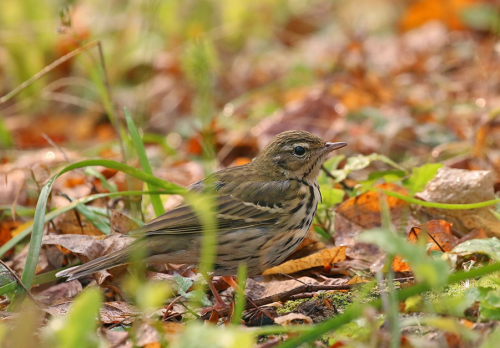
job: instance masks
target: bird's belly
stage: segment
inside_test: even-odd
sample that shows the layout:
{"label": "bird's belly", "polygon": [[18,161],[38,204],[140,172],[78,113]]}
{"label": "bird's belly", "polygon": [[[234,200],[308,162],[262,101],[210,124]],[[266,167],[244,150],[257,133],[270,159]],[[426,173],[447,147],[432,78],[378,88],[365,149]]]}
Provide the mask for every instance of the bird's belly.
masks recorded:
{"label": "bird's belly", "polygon": [[223,275],[228,274],[236,274],[239,262],[245,262],[247,266],[247,271],[250,276],[260,273],[269,268],[277,265],[283,262],[299,245],[305,237],[313,221],[317,206],[321,196],[317,184],[312,183],[304,190],[308,194],[301,208],[294,214],[285,220],[277,223],[283,226],[280,230],[272,229],[257,228],[230,232],[241,234],[236,239],[236,235],[229,235],[219,240],[218,251],[215,268],[215,273]]}

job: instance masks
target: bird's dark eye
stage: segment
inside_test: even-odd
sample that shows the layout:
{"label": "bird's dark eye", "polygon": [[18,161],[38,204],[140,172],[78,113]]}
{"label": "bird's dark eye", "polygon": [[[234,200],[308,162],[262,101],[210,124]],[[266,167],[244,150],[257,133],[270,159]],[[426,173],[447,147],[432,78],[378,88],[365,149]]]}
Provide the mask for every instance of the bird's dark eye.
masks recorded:
{"label": "bird's dark eye", "polygon": [[298,156],[303,156],[306,152],[305,148],[301,146],[296,146],[294,149],[294,154]]}

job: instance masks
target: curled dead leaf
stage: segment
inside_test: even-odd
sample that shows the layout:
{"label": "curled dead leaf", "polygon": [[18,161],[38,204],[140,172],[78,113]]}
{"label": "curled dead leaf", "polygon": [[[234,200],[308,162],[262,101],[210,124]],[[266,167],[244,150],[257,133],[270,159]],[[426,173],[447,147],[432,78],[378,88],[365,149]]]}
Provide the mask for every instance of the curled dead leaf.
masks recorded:
{"label": "curled dead leaf", "polygon": [[345,256],[346,246],[341,246],[339,247],[335,247],[323,250],[314,254],[298,259],[288,261],[280,265],[266,270],[262,275],[281,274],[279,273],[289,274],[294,273],[299,271],[316,267],[323,267],[326,261],[329,265],[345,260],[346,254]]}
{"label": "curled dead leaf", "polygon": [[274,321],[277,325],[287,326],[299,324],[313,324],[313,320],[310,317],[303,314],[297,313],[289,313],[289,314],[275,318]]}
{"label": "curled dead leaf", "polygon": [[[431,202],[463,204],[480,202],[495,199],[494,192],[494,182],[492,173],[489,171],[475,171],[441,167],[436,177],[427,184],[424,191],[416,195],[421,199]],[[487,207],[476,209],[461,210],[441,209],[422,207],[421,209],[429,215],[441,219],[447,220],[453,224],[453,229],[458,232],[462,236],[476,228],[482,228],[490,236],[500,236],[500,221],[490,212],[491,207]]]}

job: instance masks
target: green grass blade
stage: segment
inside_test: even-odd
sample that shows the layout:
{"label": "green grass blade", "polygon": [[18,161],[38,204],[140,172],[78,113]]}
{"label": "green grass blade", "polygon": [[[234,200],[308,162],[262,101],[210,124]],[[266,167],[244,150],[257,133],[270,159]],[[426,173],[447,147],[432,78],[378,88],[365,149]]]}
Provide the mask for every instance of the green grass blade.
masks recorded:
{"label": "green grass blade", "polygon": [[[96,194],[87,196],[77,200],[72,201],[71,203],[63,207],[54,210],[46,214],[45,217],[44,224],[51,220],[63,213],[76,208],[80,204],[85,204],[93,200],[102,198],[111,197],[123,196],[128,195],[138,195],[149,194],[149,191],[123,191],[119,192]],[[33,225],[30,225],[20,232],[1,247],[0,248],[0,258],[9,250],[13,247],[20,241],[26,237],[31,233],[33,229]],[[168,194],[168,192],[164,192],[164,194]]]}
{"label": "green grass blade", "polygon": [[391,196],[412,204],[416,204],[421,206],[435,208],[455,210],[461,210],[482,208],[500,203],[500,199],[497,199],[475,203],[463,204],[441,203],[424,201],[406,196],[402,194],[387,190],[383,189],[374,189],[385,193],[387,196]]}
{"label": "green grass blade", "polygon": [[[134,147],[137,152],[143,171],[151,175],[153,174],[149,161],[147,157],[142,139],[136,127],[128,110],[124,108],[125,119],[126,119],[128,130],[133,143]],[[163,204],[159,195],[151,195],[151,202],[156,216],[159,216],[165,213],[164,209]],[[148,184],[148,190],[157,190],[156,186]]]}
{"label": "green grass blade", "polygon": [[81,204],[76,206],[77,211],[85,217],[87,221],[88,221],[98,229],[106,235],[110,235],[111,231],[109,216],[103,216],[92,210],[88,206]]}
{"label": "green grass blade", "polygon": [[247,277],[247,268],[246,263],[240,263],[238,266],[238,273],[237,277],[238,281],[238,289],[235,289],[236,293],[235,305],[234,310],[233,316],[231,322],[236,325],[239,325],[241,320],[242,314],[246,304],[245,291],[244,293]]}
{"label": "green grass blade", "polygon": [[[354,305],[346,309],[343,314],[318,324],[308,331],[295,338],[286,341],[277,347],[280,348],[294,348],[299,346],[304,343],[311,342],[317,339],[323,335],[340,327],[360,317],[366,307],[373,307],[377,309],[381,309],[381,300],[376,300],[369,303],[361,305]],[[463,271],[456,272],[448,276],[447,285],[458,283],[465,280],[489,274],[500,271],[500,263],[495,263],[484,266],[480,268],[470,270],[469,272]],[[432,287],[427,283],[420,283],[411,287],[401,290],[396,293],[398,301],[403,301],[410,297],[432,290]]]}
{"label": "green grass blade", "polygon": [[[52,177],[42,189],[36,208],[31,239],[25,267],[23,271],[22,280],[27,289],[31,288],[32,282],[39,256],[45,220],[47,202],[53,185],[57,177],[71,170],[88,166],[95,166],[97,165],[118,170],[164,189],[170,193],[183,193],[187,190],[179,186],[165,181],[126,165],[122,163],[110,160],[100,159],[96,160],[86,160],[72,164],[64,168],[57,174]],[[19,300],[14,299],[13,303],[14,309],[24,298],[24,292],[18,298]]]}

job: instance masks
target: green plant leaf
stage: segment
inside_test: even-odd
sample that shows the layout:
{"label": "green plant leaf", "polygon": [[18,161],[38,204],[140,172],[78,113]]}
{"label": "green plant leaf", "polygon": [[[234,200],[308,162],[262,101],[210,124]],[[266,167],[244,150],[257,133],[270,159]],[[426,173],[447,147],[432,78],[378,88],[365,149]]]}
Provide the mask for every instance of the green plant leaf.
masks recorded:
{"label": "green plant leaf", "polygon": [[442,167],[443,165],[439,163],[434,164],[425,164],[420,167],[412,169],[412,175],[408,178],[403,181],[403,185],[409,190],[409,195],[412,196],[416,193],[422,191],[425,187],[426,184],[436,176],[438,169]]}
{"label": "green plant leaf", "polygon": [[365,191],[372,188],[377,181],[381,179],[386,183],[390,183],[394,182],[399,181],[407,174],[405,171],[399,170],[387,170],[385,171],[375,171],[370,173],[367,180],[360,182],[361,188]]}
{"label": "green plant leaf", "polygon": [[110,222],[108,215],[103,215],[99,213],[95,210],[87,206],[79,203],[76,207],[77,211],[80,213],[91,223],[98,229],[106,235],[108,235],[111,233]]}
{"label": "green plant leaf", "polygon": [[96,177],[100,182],[103,187],[107,190],[111,192],[117,192],[117,188],[115,184],[110,182],[106,179],[104,175],[103,175],[94,168],[90,167],[88,167],[84,169],[84,173],[87,175]]}
{"label": "green plant leaf", "polygon": [[322,201],[321,205],[326,207],[327,209],[333,207],[338,204],[342,202],[345,194],[343,190],[329,187],[321,186],[320,188],[322,197]]}
{"label": "green plant leaf", "polygon": [[200,289],[195,290],[187,292],[194,283],[191,279],[183,277],[178,274],[174,275],[174,280],[178,286],[177,291],[180,295],[188,299],[193,299],[200,300],[203,305],[208,306],[212,304],[208,299],[205,293]]}
{"label": "green plant leaf", "polygon": [[[149,175],[153,175],[151,166],[150,165],[148,157],[147,157],[143,142],[138,130],[136,127],[128,110],[125,107],[124,111],[125,117],[127,124],[128,129],[131,139],[140,161],[142,169]],[[159,195],[151,195],[151,202],[156,216],[159,216],[165,213],[165,208],[164,210],[163,204]],[[155,185],[148,184],[148,189],[154,191],[158,189]]]}
{"label": "green plant leaf", "polygon": [[404,201],[409,203],[427,207],[445,209],[458,210],[462,210],[475,209],[489,206],[498,204],[500,201],[500,199],[496,199],[482,202],[461,204],[447,203],[442,203],[430,202],[424,201],[410,197],[404,195],[399,193],[383,189],[373,189],[373,191],[380,191],[384,193],[389,196],[398,198]]}
{"label": "green plant leaf", "polygon": [[386,156],[379,154],[376,153],[365,156],[359,155],[357,156],[349,157],[346,164],[343,169],[339,170],[335,170],[330,173],[335,177],[337,182],[343,181],[352,171],[360,170],[365,168],[369,166],[372,162],[376,161],[380,161],[389,165],[397,169],[406,173],[406,170]]}
{"label": "green plant leaf", "polygon": [[487,239],[473,239],[462,243],[456,246],[450,253],[457,254],[471,254],[475,253],[484,254],[496,261],[500,261],[500,241],[495,237]]}
{"label": "green plant leaf", "polygon": [[101,303],[101,294],[98,288],[93,287],[86,290],[79,295],[71,306],[68,314],[64,317],[54,317],[46,328],[44,333],[47,341],[52,341],[53,345],[62,348],[85,347],[99,347],[99,339],[97,335],[98,318],[99,310]]}
{"label": "green plant leaf", "polygon": [[183,348],[187,347],[192,348],[203,348],[207,347],[216,348],[249,348],[254,347],[254,340],[253,333],[247,330],[242,330],[233,326],[227,326],[223,328],[212,325],[204,325],[203,323],[196,321],[192,321],[187,325],[185,330],[178,340],[172,345],[172,348]]}

